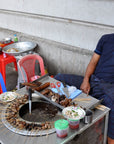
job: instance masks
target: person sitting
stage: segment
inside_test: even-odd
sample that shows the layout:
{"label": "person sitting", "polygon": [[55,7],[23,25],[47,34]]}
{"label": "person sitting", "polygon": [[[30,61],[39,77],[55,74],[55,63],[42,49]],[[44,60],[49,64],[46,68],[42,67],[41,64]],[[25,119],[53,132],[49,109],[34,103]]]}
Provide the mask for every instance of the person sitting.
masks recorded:
{"label": "person sitting", "polygon": [[85,93],[89,94],[94,97],[100,100],[101,99],[103,99],[102,105],[103,104],[111,109],[109,113],[108,130],[108,134],[107,132],[108,138],[108,144],[114,144],[114,34],[104,34],[100,39],[98,43],[91,59],[87,67],[84,78],[80,77],[79,77],[76,75],[69,75],[65,74],[60,75],[60,74],[55,76],[55,79],[66,82],[66,84],[70,83],[70,85],[73,85],[77,87],[76,79],[78,78],[80,79],[80,83],[78,84],[78,88],[80,84],[80,89]]}

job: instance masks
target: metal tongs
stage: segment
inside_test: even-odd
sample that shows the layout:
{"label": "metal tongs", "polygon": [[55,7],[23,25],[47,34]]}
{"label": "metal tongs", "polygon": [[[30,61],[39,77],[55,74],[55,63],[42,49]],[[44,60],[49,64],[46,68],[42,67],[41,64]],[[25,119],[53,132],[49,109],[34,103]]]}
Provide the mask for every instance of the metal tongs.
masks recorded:
{"label": "metal tongs", "polygon": [[32,91],[30,87],[28,90],[29,98],[28,96],[29,102],[29,114],[31,114],[32,110]]}

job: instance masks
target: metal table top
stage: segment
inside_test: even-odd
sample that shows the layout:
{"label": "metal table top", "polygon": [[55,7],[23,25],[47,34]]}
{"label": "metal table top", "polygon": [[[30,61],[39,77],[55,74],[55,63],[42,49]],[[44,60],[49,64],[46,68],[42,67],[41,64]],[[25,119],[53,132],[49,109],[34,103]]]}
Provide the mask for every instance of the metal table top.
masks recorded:
{"label": "metal table top", "polygon": [[[81,133],[92,125],[101,118],[105,116],[107,114],[108,114],[110,109],[106,107],[104,111],[98,110],[96,109],[94,112],[93,116],[93,120],[91,124],[84,124],[81,120],[80,124],[79,129],[75,130],[69,129],[68,136],[64,138],[58,138],[55,132],[51,134],[48,135],[48,134],[44,136],[41,135],[37,137],[30,137],[21,135],[14,133],[9,130],[1,123],[1,118],[0,121],[0,140],[1,144],[21,144],[19,143],[24,144],[52,144],[50,143],[55,144],[63,144],[68,142],[73,139],[76,135]],[[90,102],[79,102],[79,105],[89,108],[87,107],[91,107],[94,104],[98,102],[98,100],[90,96],[89,95],[88,98],[92,99],[91,100]],[[26,93],[27,93],[26,88],[23,88],[21,89],[15,92],[17,92],[17,93],[22,95]],[[78,96],[78,98],[82,98],[87,97],[85,94],[82,93],[82,94]],[[3,106],[4,105],[0,104],[0,110],[1,108],[0,112],[2,110]]]}

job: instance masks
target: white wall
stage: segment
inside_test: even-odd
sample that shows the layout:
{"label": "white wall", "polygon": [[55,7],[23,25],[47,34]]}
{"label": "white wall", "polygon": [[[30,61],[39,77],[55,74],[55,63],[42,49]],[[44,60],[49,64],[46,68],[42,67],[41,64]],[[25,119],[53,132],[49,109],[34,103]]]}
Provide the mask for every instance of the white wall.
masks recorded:
{"label": "white wall", "polygon": [[[103,34],[110,33],[114,33],[114,0],[0,0],[0,28],[16,31],[20,33],[31,35],[31,40],[33,36],[38,37],[43,39],[46,40],[58,42],[59,47],[61,42],[61,48],[63,48],[62,43],[66,45],[67,49],[68,50],[72,51],[72,46],[77,52],[77,48],[82,50],[84,49],[92,51],[94,50],[99,39]],[[56,45],[53,51],[53,49],[52,48],[50,53],[46,55],[45,52],[44,46],[42,41],[41,45],[42,49],[42,54],[46,57],[48,57],[49,61],[51,61],[51,57],[55,57],[54,53],[57,49],[60,53],[60,49],[59,49],[58,50]],[[65,63],[64,56],[61,60],[66,68],[63,69],[67,69],[67,64]],[[67,51],[63,51],[62,55],[66,55]],[[3,35],[0,35],[0,39],[3,38]],[[71,61],[72,65],[74,63],[72,59]],[[72,57],[72,54],[70,54],[70,57]],[[58,54],[58,59],[60,58]],[[85,64],[83,61],[83,65],[88,63]],[[84,72],[85,68],[83,71]]]}
{"label": "white wall", "polygon": [[0,9],[12,10],[17,11],[44,15],[57,17],[73,19],[75,20],[79,20],[91,22],[102,24],[111,25],[113,26],[114,24],[114,19],[112,18],[113,14],[114,6],[114,1],[112,0],[31,0],[0,0]]}
{"label": "white wall", "polygon": [[[114,20],[113,16],[114,16],[113,12],[114,8],[114,1],[112,0],[57,0],[32,0],[34,1],[28,0],[0,0],[0,10],[1,8],[0,15],[1,19],[0,23],[0,27],[9,29],[40,37],[48,39],[78,47],[87,49],[92,50],[94,49],[98,40],[102,34],[106,33],[110,33],[114,32]],[[20,12],[25,12],[23,13],[18,13]],[[9,11],[4,11],[7,10]]]}

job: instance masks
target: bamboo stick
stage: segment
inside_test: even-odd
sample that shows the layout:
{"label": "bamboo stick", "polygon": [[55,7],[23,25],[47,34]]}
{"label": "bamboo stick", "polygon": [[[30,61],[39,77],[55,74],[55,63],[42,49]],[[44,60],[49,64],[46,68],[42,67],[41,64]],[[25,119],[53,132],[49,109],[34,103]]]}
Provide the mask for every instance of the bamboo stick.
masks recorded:
{"label": "bamboo stick", "polygon": [[72,101],[90,101],[92,99],[88,98],[76,98]]}

